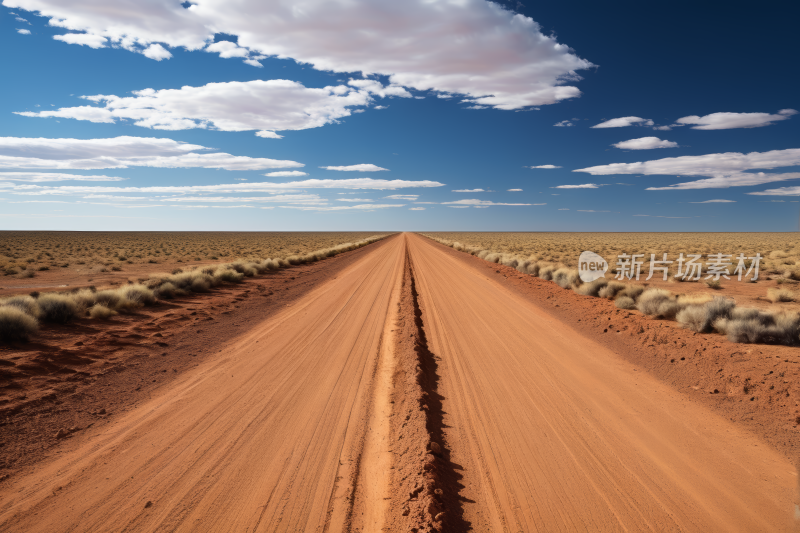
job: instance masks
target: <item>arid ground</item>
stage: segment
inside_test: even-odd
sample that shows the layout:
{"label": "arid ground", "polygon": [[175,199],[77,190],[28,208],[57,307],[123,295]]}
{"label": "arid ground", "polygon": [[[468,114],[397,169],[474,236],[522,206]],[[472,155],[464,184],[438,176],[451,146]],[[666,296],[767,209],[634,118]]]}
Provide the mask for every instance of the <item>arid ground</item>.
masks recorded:
{"label": "arid ground", "polygon": [[797,531],[800,520],[797,471],[800,454],[800,349],[790,346],[732,343],[715,333],[695,333],[677,324],[616,307],[611,300],[582,295],[548,281],[455,250],[416,234],[402,233],[328,259],[278,270],[203,294],[187,295],[108,320],[45,327],[32,341],[0,346],[2,376],[25,375],[25,379],[3,379],[5,403],[0,410],[0,531],[478,531]]}

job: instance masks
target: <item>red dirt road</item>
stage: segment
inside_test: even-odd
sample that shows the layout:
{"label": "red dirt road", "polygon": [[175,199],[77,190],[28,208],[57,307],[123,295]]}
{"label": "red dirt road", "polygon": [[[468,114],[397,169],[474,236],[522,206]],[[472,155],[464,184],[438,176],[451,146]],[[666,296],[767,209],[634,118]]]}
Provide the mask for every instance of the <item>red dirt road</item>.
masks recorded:
{"label": "red dirt road", "polygon": [[[790,531],[798,526],[793,517],[797,480],[795,466],[761,440],[640,371],[603,346],[584,337],[523,298],[416,235],[405,234],[378,246],[340,273],[176,380],[172,386],[113,422],[65,444],[61,455],[0,486],[0,531],[397,531],[399,502],[388,472],[437,471],[445,492],[438,500],[450,506],[430,524],[419,523],[420,530],[529,531]],[[402,401],[390,374],[431,372],[428,365],[400,369],[403,339],[396,339],[398,312],[411,312],[398,304],[401,291],[414,290],[423,332],[414,349],[435,359],[436,391],[424,391],[425,404]],[[444,448],[427,455],[428,439],[391,441],[389,420],[410,420],[402,410],[408,406],[426,415],[431,438]],[[404,282],[404,264],[412,268],[413,287]]]}

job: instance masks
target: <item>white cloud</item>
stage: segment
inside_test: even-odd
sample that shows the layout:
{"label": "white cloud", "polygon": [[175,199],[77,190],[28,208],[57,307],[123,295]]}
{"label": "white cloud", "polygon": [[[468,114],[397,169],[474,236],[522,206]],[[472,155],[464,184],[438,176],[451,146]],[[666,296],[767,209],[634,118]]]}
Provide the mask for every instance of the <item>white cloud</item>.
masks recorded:
{"label": "white cloud", "polygon": [[[353,79],[351,78],[348,83],[349,85],[365,91],[371,94],[379,96],[382,98],[387,97],[400,97],[409,98],[413,96],[402,86],[394,85],[384,86],[378,81],[370,79]],[[383,108],[382,106],[378,106],[375,108]]]}
{"label": "white cloud", "polygon": [[154,43],[147,47],[142,53],[144,55],[149,58],[154,60],[159,61],[172,58],[172,54],[162,46],[158,43]]}
{"label": "white cloud", "polygon": [[352,171],[364,172],[385,171],[389,170],[384,168],[377,166],[373,164],[355,164],[357,165],[341,166],[323,166],[319,168],[330,170],[339,171]]}
{"label": "white cloud", "polygon": [[17,29],[18,34],[29,35],[31,34],[30,30],[26,29]]}
{"label": "white cloud", "polygon": [[671,131],[672,129],[672,127],[668,125],[663,125],[661,126],[657,126],[653,127],[654,130],[663,131]]}
{"label": "white cloud", "polygon": [[347,202],[372,202],[375,200],[370,199],[350,198],[337,198],[336,201]]}
{"label": "white cloud", "polygon": [[611,211],[606,210],[576,210],[579,212],[598,213],[607,213]]}
{"label": "white cloud", "polygon": [[619,163],[574,170],[574,172],[585,172],[594,175],[629,174],[687,176],[709,176],[705,179],[677,184],[666,187],[652,187],[647,190],[723,188],[738,186],[748,186],[800,178],[800,172],[777,174],[744,172],[755,169],[768,169],[800,165],[800,149],[787,149],[766,152],[738,153],[721,153],[696,156],[686,156],[631,163]]}
{"label": "white cloud", "polygon": [[414,211],[419,211],[426,210],[426,208],[424,207],[413,207],[411,208],[408,209]]}
{"label": "white cloud", "polygon": [[240,47],[235,43],[223,40],[209,45],[205,50],[206,52],[217,53],[219,54],[221,58],[247,58],[249,55],[248,49]]}
{"label": "white cloud", "polygon": [[26,195],[54,195],[151,193],[176,194],[201,193],[268,193],[281,192],[289,190],[320,189],[379,190],[391,190],[422,187],[422,188],[443,186],[441,183],[430,181],[376,180],[369,178],[337,180],[318,180],[314,179],[284,183],[262,182],[255,182],[209,185],[159,186],[135,187],[92,186],[85,185],[77,186],[46,186],[8,183],[0,186],[5,191]]}
{"label": "white cloud", "polygon": [[529,166],[524,168],[537,169],[555,169],[562,168],[562,166],[558,166],[550,164],[545,164],[547,165]]}
{"label": "white cloud", "polygon": [[593,126],[590,128],[611,128],[626,127],[635,125],[644,126],[653,126],[654,122],[651,120],[633,116],[614,118]]}
{"label": "white cloud", "polygon": [[204,0],[184,9],[180,3],[161,0],[125,1],[99,5],[97,0],[5,0],[5,6],[33,11],[50,18],[51,25],[82,33],[83,40],[106,41],[136,53],[154,42],[195,51],[208,47],[216,32],[238,36],[238,45],[252,54],[294,59],[323,71],[375,73],[388,76],[392,85],[469,96],[477,104],[509,109],[554,103],[581,95],[579,89],[565,84],[580,78],[574,72],[594,66],[576,55],[570,48],[542,32],[540,26],[530,18],[484,0],[383,2],[379,0],[354,0],[347,2],[268,2],[240,0],[234,6],[224,0]]}
{"label": "white cloud", "polygon": [[271,172],[264,174],[264,176],[271,177],[300,177],[309,175],[305,172],[299,171],[277,171],[275,172]]}
{"label": "white cloud", "polygon": [[122,181],[128,179],[119,177],[111,177],[103,175],[95,176],[89,176],[69,174],[57,173],[29,172],[0,172],[0,182],[5,181],[34,182],[80,181]]}
{"label": "white cloud", "polygon": [[306,88],[297,81],[279,80],[211,83],[197,87],[184,86],[179,89],[147,89],[136,91],[129,97],[106,95],[85,96],[84,99],[104,105],[102,107],[84,106],[37,112],[17,112],[17,114],[30,117],[58,117],[97,122],[114,123],[122,119],[131,120],[137,126],[165,130],[181,130],[197,128],[210,128],[226,131],[241,131],[258,130],[257,136],[278,139],[282,137],[274,131],[300,130],[320,127],[351,115],[351,106],[364,106],[371,102],[370,92],[341,85],[322,88]]}
{"label": "white cloud", "polygon": [[570,120],[564,120],[554,124],[555,127],[570,127],[574,125]]}
{"label": "white cloud", "polygon": [[698,204],[719,203],[735,203],[737,202],[733,200],[719,199],[712,199],[710,200],[694,202],[688,202],[691,203]]}
{"label": "white cloud", "polygon": [[[800,196],[800,186],[794,186],[792,187],[783,187],[775,189],[770,189],[763,191],[746,193],[750,195],[767,196]],[[797,176],[800,178],[800,175]]]}
{"label": "white cloud", "polygon": [[86,46],[96,49],[100,48],[104,48],[107,42],[106,38],[99,35],[85,34],[79,34],[69,33],[67,34],[54,36],[53,39],[62,41],[69,44],[74,44]]}
{"label": "white cloud", "polygon": [[567,185],[562,185],[550,188],[563,189],[594,189],[598,188],[598,184],[588,183],[589,184]]}
{"label": "white cloud", "polygon": [[496,203],[491,201],[475,199],[465,199],[449,202],[442,202],[443,205],[450,205],[475,206],[529,206],[533,204],[525,203]]}
{"label": "white cloud", "polygon": [[691,129],[706,130],[714,130],[761,127],[773,124],[775,122],[785,120],[798,112],[793,109],[782,109],[777,114],[761,113],[735,113],[723,112],[715,113],[704,116],[689,116],[681,118],[676,121],[678,125],[693,125]]}
{"label": "white cloud", "polygon": [[405,204],[360,204],[362,205],[344,206],[332,206],[328,207],[324,206],[279,206],[283,208],[289,208],[310,211],[341,211],[346,210],[369,211],[388,208],[399,207],[405,207]]}
{"label": "white cloud", "polygon": [[651,137],[644,137],[620,142],[612,145],[613,146],[621,149],[636,150],[642,150],[662,148],[671,148],[678,147],[678,143],[666,140],[662,140],[657,137]]}
{"label": "white cloud", "polygon": [[377,105],[379,106],[375,106],[374,109],[377,110],[387,109],[388,107],[389,106]]}
{"label": "white cloud", "polygon": [[264,169],[302,167],[298,162],[239,156],[223,153],[189,153],[208,149],[202,146],[178,142],[171,139],[147,138],[125,136],[105,139],[67,139],[0,137],[0,168],[59,169],[92,169],[125,168],[135,166],[166,168],[219,168],[229,170],[260,170]]}
{"label": "white cloud", "polygon": [[472,206],[460,205],[449,205],[446,207],[452,208],[463,209],[467,209],[471,207]]}
{"label": "white cloud", "polygon": [[[264,138],[281,139],[284,137],[283,136],[278,134],[273,131],[263,130],[264,131],[259,131],[255,134],[256,136]],[[358,111],[360,110],[355,110]]]}
{"label": "white cloud", "polygon": [[560,208],[557,210],[562,211],[566,211],[570,209],[568,208]]}
{"label": "white cloud", "polygon": [[387,199],[400,200],[413,201],[418,199],[420,195],[405,195],[399,194],[397,195],[390,195],[383,198]]}
{"label": "white cloud", "polygon": [[279,195],[256,197],[211,197],[207,196],[187,197],[179,197],[163,198],[158,201],[164,202],[194,202],[221,203],[242,202],[293,203],[308,204],[325,203],[327,202],[316,194],[277,194]]}
{"label": "white cloud", "polygon": [[460,189],[458,190],[452,190],[452,192],[463,193],[483,192],[487,192],[483,189]]}
{"label": "white cloud", "polygon": [[507,192],[521,192],[524,190],[520,189],[508,189]]}

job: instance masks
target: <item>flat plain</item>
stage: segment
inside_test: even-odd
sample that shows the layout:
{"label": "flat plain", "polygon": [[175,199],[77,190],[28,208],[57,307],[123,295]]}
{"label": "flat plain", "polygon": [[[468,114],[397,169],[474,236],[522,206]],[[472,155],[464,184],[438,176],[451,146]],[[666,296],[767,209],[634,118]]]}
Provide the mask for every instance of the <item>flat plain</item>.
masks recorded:
{"label": "flat plain", "polygon": [[[0,531],[152,531],[156,530],[347,531],[568,531],[573,530],[796,531],[800,356],[795,346],[731,343],[718,334],[693,332],[673,322],[616,307],[611,299],[590,297],[511,267],[467,254],[406,232],[321,260],[252,275],[203,293],[182,295],[102,321],[85,318],[43,329],[39,339],[0,348],[5,405],[1,405]],[[8,378],[29,371],[33,361],[38,373],[21,381]]]}

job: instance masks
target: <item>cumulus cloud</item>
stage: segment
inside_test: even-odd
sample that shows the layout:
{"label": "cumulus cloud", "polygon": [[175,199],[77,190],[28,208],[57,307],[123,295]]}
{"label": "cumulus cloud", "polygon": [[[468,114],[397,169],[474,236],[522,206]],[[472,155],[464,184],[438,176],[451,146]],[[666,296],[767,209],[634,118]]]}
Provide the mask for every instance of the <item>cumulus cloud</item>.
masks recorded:
{"label": "cumulus cloud", "polygon": [[692,125],[692,129],[705,130],[714,130],[744,128],[753,128],[771,125],[776,122],[788,119],[789,117],[798,113],[795,109],[782,109],[777,114],[761,113],[736,113],[722,112],[701,116],[694,115],[681,118],[676,121],[677,125]]}
{"label": "cumulus cloud", "polygon": [[733,200],[721,199],[712,199],[710,200],[694,202],[690,202],[688,203],[698,204],[719,203],[735,203],[737,202]]}
{"label": "cumulus cloud", "polygon": [[545,164],[547,165],[529,166],[524,168],[537,169],[555,169],[562,168],[562,166],[560,166],[549,164]]}
{"label": "cumulus cloud", "polygon": [[652,187],[647,190],[722,188],[738,186],[748,186],[800,178],[800,173],[753,173],[745,171],[757,169],[769,169],[800,165],[800,149],[788,149],[764,152],[740,153],[721,153],[696,156],[686,156],[631,163],[619,163],[574,170],[574,172],[585,172],[594,175],[629,174],[687,176],[707,176],[707,179],[681,183],[665,187]]}
{"label": "cumulus cloud", "polygon": [[654,122],[650,119],[646,119],[634,116],[629,116],[627,117],[614,118],[593,126],[590,128],[611,128],[626,127],[635,125],[642,126],[653,126]]}
{"label": "cumulus cloud", "polygon": [[570,127],[574,125],[570,120],[564,120],[554,124],[555,127]]}
{"label": "cumulus cloud", "polygon": [[595,189],[600,187],[596,184],[588,183],[587,184],[569,185],[563,185],[552,187],[550,188],[563,189]]}
{"label": "cumulus cloud", "polygon": [[409,210],[418,211],[426,210],[426,208],[424,207],[411,207],[413,208],[409,208]]}
{"label": "cumulus cloud", "polygon": [[226,131],[241,131],[258,130],[257,135],[264,138],[281,139],[274,131],[300,130],[325,126],[351,114],[350,107],[369,105],[376,88],[357,90],[344,85],[321,88],[308,88],[297,82],[278,79],[277,80],[211,83],[197,87],[184,86],[179,89],[147,90],[134,91],[134,96],[97,95],[81,97],[103,107],[87,106],[63,108],[51,111],[31,112],[16,112],[20,115],[31,117],[55,117],[111,123],[121,120],[132,120],[134,125],[161,130],[181,130],[199,128],[208,128]]}
{"label": "cumulus cloud", "polygon": [[236,156],[225,153],[194,153],[198,151],[207,151],[206,147],[166,139],[123,136],[104,139],[67,139],[0,137],[0,168],[39,169],[91,169],[124,168],[135,166],[166,168],[218,168],[228,170],[260,170],[265,169],[303,167],[302,163],[292,161]]}
{"label": "cumulus cloud", "polygon": [[29,35],[32,33],[27,29],[17,29],[18,34]]}
{"label": "cumulus cloud", "polygon": [[305,172],[299,171],[274,171],[276,172],[271,172],[264,174],[264,176],[271,177],[300,177],[309,175]]}
{"label": "cumulus cloud", "polygon": [[323,166],[319,168],[330,170],[339,171],[353,171],[364,172],[385,171],[389,170],[384,168],[377,166],[373,164],[355,164],[357,165],[341,166]]}
{"label": "cumulus cloud", "polygon": [[521,192],[524,190],[520,189],[508,189],[507,192]]}
{"label": "cumulus cloud", "polygon": [[651,137],[644,137],[620,142],[612,145],[613,146],[621,149],[634,150],[644,150],[662,148],[671,148],[678,147],[678,143],[666,140],[662,140],[657,137]]}
{"label": "cumulus cloud", "polygon": [[5,181],[34,182],[82,181],[122,181],[128,179],[120,177],[111,177],[103,175],[93,176],[89,176],[59,173],[25,172],[0,172],[0,182]]}
{"label": "cumulus cloud", "polygon": [[149,58],[154,60],[159,61],[172,58],[172,54],[162,46],[158,43],[154,43],[149,46],[144,50],[143,49],[142,54]]}
{"label": "cumulus cloud", "polygon": [[[33,11],[50,18],[50,25],[81,33],[85,42],[107,42],[140,53],[154,43],[194,50],[221,46],[212,42],[215,32],[237,36],[238,48],[246,49],[252,55],[294,59],[325,71],[387,75],[392,85],[469,96],[475,104],[510,109],[549,104],[581,95],[579,89],[567,84],[580,78],[574,72],[594,66],[550,35],[544,34],[535,20],[484,0],[442,1],[417,0],[395,3],[378,0],[355,0],[348,2],[271,2],[239,0],[235,7],[223,0],[204,0],[184,8],[180,2],[161,0],[124,0],[100,6],[96,0],[5,0],[5,6]],[[230,45],[216,53],[231,54]]]}
{"label": "cumulus cloud", "polygon": [[449,205],[453,206],[457,205],[469,207],[470,206],[474,207],[479,206],[528,206],[533,205],[528,203],[497,203],[490,201],[486,200],[472,199],[465,199],[449,202],[442,202],[443,205]]}
{"label": "cumulus cloud", "polygon": [[452,190],[452,192],[463,193],[483,192],[487,192],[483,189],[478,188],[480,189],[466,189]]}
{"label": "cumulus cloud", "polygon": [[69,33],[62,35],[57,35],[53,37],[55,40],[59,40],[69,44],[75,44],[85,46],[96,49],[106,47],[107,40],[104,36],[89,34],[79,34]]}

